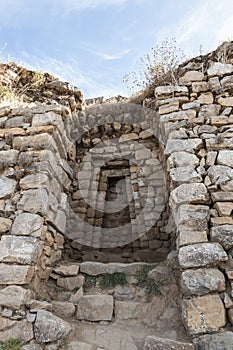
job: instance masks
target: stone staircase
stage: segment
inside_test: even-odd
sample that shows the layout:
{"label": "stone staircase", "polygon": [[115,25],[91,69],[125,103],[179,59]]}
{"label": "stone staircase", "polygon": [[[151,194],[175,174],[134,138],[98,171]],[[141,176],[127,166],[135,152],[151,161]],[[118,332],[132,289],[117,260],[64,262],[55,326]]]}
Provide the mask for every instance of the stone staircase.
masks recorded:
{"label": "stone staircase", "polygon": [[[48,284],[48,291],[54,314],[70,323],[72,330],[68,338],[70,350],[158,350],[193,350],[194,348],[189,339],[183,326],[180,307],[181,297],[176,278],[176,271],[170,266],[175,264],[171,253],[171,259],[165,262],[156,264],[134,263],[130,264],[114,263],[107,264],[92,262],[77,263],[65,261],[53,269]],[[145,289],[137,284],[137,272],[146,266],[150,271],[147,276],[156,281],[163,280],[161,287],[161,295],[154,295],[148,300]],[[123,285],[117,284],[113,286],[103,287],[102,276],[116,276],[125,276],[127,282]]]}

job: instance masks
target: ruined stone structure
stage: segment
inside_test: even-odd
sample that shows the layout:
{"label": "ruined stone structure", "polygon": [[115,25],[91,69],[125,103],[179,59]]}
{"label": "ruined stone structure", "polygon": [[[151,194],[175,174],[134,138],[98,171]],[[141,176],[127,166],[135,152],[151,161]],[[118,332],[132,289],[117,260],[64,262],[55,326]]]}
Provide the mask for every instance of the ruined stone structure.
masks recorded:
{"label": "ruined stone structure", "polygon": [[[126,337],[114,349],[150,350],[155,349],[213,350],[233,348],[233,305],[232,296],[233,264],[232,260],[233,234],[233,43],[225,43],[213,53],[195,58],[179,67],[179,81],[177,85],[155,87],[154,96],[141,98],[141,104],[135,104],[135,98],[116,102],[93,101],[85,106],[81,91],[47,76],[43,82],[38,103],[38,93],[26,95],[24,102],[11,103],[3,102],[0,111],[0,235],[0,341],[21,337],[25,343],[23,350],[62,349],[66,337],[71,334],[69,349],[113,349],[97,332],[93,341],[89,343],[84,334],[99,322],[121,326],[130,325],[145,327],[145,336],[135,341]],[[135,281],[136,270],[153,262],[153,270],[148,274],[152,280],[163,281],[162,290],[164,297],[153,296],[150,304],[146,303],[144,294]],[[98,277],[117,274],[126,276],[128,286],[98,289]],[[6,66],[1,82],[6,85],[18,69]],[[113,202],[119,199],[117,211],[107,212]],[[40,299],[44,292],[51,297],[47,302]],[[186,330],[182,329],[181,316]],[[86,325],[78,321],[92,322]]]}

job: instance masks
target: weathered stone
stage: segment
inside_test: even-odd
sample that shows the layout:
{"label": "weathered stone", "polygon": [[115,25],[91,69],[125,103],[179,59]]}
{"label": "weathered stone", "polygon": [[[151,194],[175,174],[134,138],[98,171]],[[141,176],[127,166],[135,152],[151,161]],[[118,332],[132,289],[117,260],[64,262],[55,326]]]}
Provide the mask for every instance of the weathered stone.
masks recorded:
{"label": "weathered stone", "polygon": [[10,230],[12,224],[12,220],[7,218],[0,217],[0,234],[5,233]]}
{"label": "weathered stone", "polygon": [[221,106],[214,104],[210,104],[206,105],[202,105],[202,106],[199,113],[199,117],[203,117],[205,118],[215,116],[217,116],[219,113]]}
{"label": "weathered stone", "polygon": [[195,101],[190,102],[186,103],[183,104],[182,107],[183,110],[192,109],[196,111],[198,111],[200,107],[200,101],[195,100]]}
{"label": "weathered stone", "polygon": [[11,233],[13,235],[20,235],[25,236],[23,235],[29,236],[40,237],[40,236],[42,232],[42,228],[44,221],[42,217],[36,214],[28,213],[24,213],[17,215],[15,220],[12,226]]}
{"label": "weathered stone", "polygon": [[18,208],[19,210],[23,210],[27,212],[45,214],[48,212],[49,206],[49,198],[46,190],[44,189],[32,189],[34,190],[29,190],[25,191],[23,195],[18,204]]}
{"label": "weathered stone", "polygon": [[185,95],[188,94],[188,88],[185,86],[179,86],[176,85],[172,86],[160,86],[155,88],[155,96],[168,95],[176,93],[183,94]]}
{"label": "weathered stone", "polygon": [[233,332],[227,331],[228,332],[223,332],[215,334],[208,334],[198,337],[194,338],[193,342],[198,350],[232,350],[233,348]]}
{"label": "weathered stone", "polygon": [[194,230],[188,231],[183,231],[183,230],[179,232],[176,243],[178,248],[183,246],[197,243],[201,243],[208,242],[208,239],[206,231],[192,231]]}
{"label": "weathered stone", "polygon": [[208,175],[210,179],[212,184],[214,184],[218,185],[226,183],[228,181],[233,179],[233,169],[228,166],[222,165],[212,165],[208,170]]}
{"label": "weathered stone", "polygon": [[233,192],[233,180],[229,181],[225,183],[220,185],[221,190],[227,192]]}
{"label": "weathered stone", "polygon": [[183,84],[190,82],[199,81],[205,80],[204,79],[204,74],[201,72],[194,70],[189,70],[191,71],[187,71],[179,80],[180,83]]}
{"label": "weathered stone", "polygon": [[221,79],[220,83],[223,89],[226,90],[231,89],[233,85],[233,76],[231,75],[232,76],[227,76],[222,79]]}
{"label": "weathered stone", "polygon": [[34,272],[34,266],[12,265],[1,263],[0,263],[0,284],[4,285],[15,284],[22,285],[30,283],[32,279]]}
{"label": "weathered stone", "polygon": [[40,174],[36,174],[28,175],[24,177],[20,180],[20,188],[26,190],[36,188],[49,188],[49,179],[47,175],[43,173],[38,173]]}
{"label": "weathered stone", "polygon": [[60,301],[53,301],[52,304],[53,308],[53,312],[57,315],[62,318],[68,318],[72,317],[75,313],[75,306],[71,302],[65,301],[64,302]]}
{"label": "weathered stone", "polygon": [[211,193],[211,195],[213,202],[218,202],[231,201],[229,202],[233,201],[233,193],[231,192],[215,192]]}
{"label": "weathered stone", "polygon": [[39,310],[37,313],[36,321],[34,327],[34,332],[36,340],[39,343],[46,343],[53,342],[57,341],[57,340],[65,337],[70,333],[71,329],[71,327],[68,322],[66,322],[59,318],[55,316],[51,313],[47,311],[43,310]]}
{"label": "weathered stone", "polygon": [[198,139],[168,139],[168,141],[166,145],[165,154],[169,155],[170,154],[174,152],[187,151],[192,151],[197,150],[202,148],[203,142],[202,140],[197,138]]}
{"label": "weathered stone", "polygon": [[199,295],[199,296],[216,291],[214,292],[221,292],[225,290],[225,279],[223,274],[217,269],[209,268],[211,269],[203,268],[204,269],[192,270],[187,270],[182,273],[181,284],[183,290],[186,295]]}
{"label": "weathered stone", "polygon": [[[193,120],[196,116],[196,111],[191,109],[186,109],[188,110],[183,110],[176,112],[170,113],[165,115],[161,115],[160,118],[161,122],[173,122],[181,120]],[[165,106],[162,106],[159,108],[163,107]]]}
{"label": "weathered stone", "polygon": [[39,310],[37,309],[43,310],[52,311],[52,304],[49,303],[45,301],[41,301],[32,299],[33,300],[31,300],[27,303],[27,307],[31,309],[32,310]]}
{"label": "weathered stone", "polygon": [[9,262],[26,264],[30,265],[36,263],[42,252],[42,242],[36,238],[16,236],[11,235],[9,236],[2,236],[0,244],[0,262]]}
{"label": "weathered stone", "polygon": [[11,179],[8,178],[4,176],[0,176],[0,198],[7,198],[11,196],[14,192],[16,187],[17,182],[15,180]]}
{"label": "weathered stone", "polygon": [[1,330],[1,326],[0,329],[0,341],[2,341],[2,342],[14,339],[20,339],[25,342],[28,342],[34,338],[33,331],[33,325],[29,322],[27,320],[15,321],[11,321],[7,319],[4,319],[6,320],[0,318],[0,324],[1,324],[5,321],[6,324],[7,322],[9,326],[7,328],[7,323],[4,330]]}
{"label": "weathered stone", "polygon": [[[69,344],[69,350],[96,350],[96,346],[85,343],[84,342],[74,341]],[[103,347],[102,349],[104,350]]]}
{"label": "weathered stone", "polygon": [[165,114],[166,114],[178,111],[179,109],[179,101],[175,101],[167,104],[165,104],[159,107],[159,113],[160,115]]}
{"label": "weathered stone", "polygon": [[149,265],[145,263],[133,263],[129,264],[119,263],[107,263],[109,264],[87,261],[89,262],[84,262],[80,264],[80,272],[84,273],[91,276],[97,276],[103,274],[111,274],[119,272],[125,272],[127,276],[128,275],[134,275],[138,269],[144,265]]}
{"label": "weathered stone", "polygon": [[73,264],[65,265],[59,264],[59,265],[55,267],[53,271],[58,274],[64,276],[77,276],[79,271],[79,264]]}
{"label": "weathered stone", "polygon": [[70,297],[69,301],[75,305],[77,305],[82,297],[83,297],[84,293],[83,291],[83,287],[81,287],[77,292]]}
{"label": "weathered stone", "polygon": [[185,183],[190,182],[188,183],[197,182],[201,182],[202,180],[202,179],[201,175],[196,172],[193,168],[194,167],[186,166],[184,167],[174,168],[170,170],[170,176],[172,181],[177,184]]}
{"label": "weathered stone", "polygon": [[198,101],[202,104],[212,104],[214,100],[213,94],[210,92],[205,92],[207,93],[203,93],[198,97]]}
{"label": "weathered stone", "polygon": [[109,295],[84,295],[80,300],[78,304],[76,317],[80,320],[93,321],[111,321],[113,313],[113,297]]}
{"label": "weathered stone", "polygon": [[233,218],[231,217],[212,217],[211,216],[210,221],[213,226],[222,225],[233,225]]}
{"label": "weathered stone", "polygon": [[192,85],[192,91],[195,93],[203,92],[204,91],[208,91],[210,87],[208,82],[203,81],[201,82],[193,82]]}
{"label": "weathered stone", "polygon": [[212,64],[207,71],[207,74],[210,76],[220,76],[228,74],[231,74],[233,71],[233,65],[231,64],[224,63],[218,62],[216,62]]}
{"label": "weathered stone", "polygon": [[214,207],[216,208],[220,216],[231,216],[231,214],[233,210],[233,203],[229,202],[217,202]]}
{"label": "weathered stone", "polygon": [[130,133],[128,134],[124,134],[120,136],[119,141],[120,142],[125,142],[129,141],[138,140],[139,138],[138,134],[134,133]]}
{"label": "weathered stone", "polygon": [[167,161],[168,163],[169,168],[183,167],[185,166],[196,167],[200,162],[196,155],[183,151],[179,151],[181,152],[175,152],[170,155]]}
{"label": "weathered stone", "polygon": [[233,225],[222,225],[220,226],[215,226],[211,228],[210,233],[211,241],[220,243],[227,251],[233,247]]}
{"label": "weathered stone", "polygon": [[84,277],[82,276],[76,276],[78,277],[74,277],[58,278],[57,281],[57,285],[65,289],[65,290],[72,291],[75,289],[78,289],[83,286],[84,281]]}
{"label": "weathered stone", "polygon": [[217,158],[217,163],[221,165],[225,165],[229,166],[233,168],[233,150],[220,150]]}
{"label": "weathered stone", "polygon": [[184,322],[188,331],[193,335],[203,333],[213,332],[217,331],[226,324],[226,320],[225,309],[222,301],[219,295],[209,295],[207,296],[203,296],[186,300],[183,301],[182,310],[182,314]]}
{"label": "weathered stone", "polygon": [[179,225],[179,230],[183,230],[192,231],[194,230],[199,231],[203,231],[207,230],[208,226],[209,217],[210,217],[209,207],[201,205],[193,205],[185,204],[179,206],[175,219],[175,222],[178,227]]}
{"label": "weathered stone", "polygon": [[147,336],[145,342],[143,349],[144,350],[190,350],[194,350],[194,348],[193,344],[189,343],[186,343],[159,337],[155,336]]}
{"label": "weathered stone", "polygon": [[233,97],[224,97],[226,98],[221,97],[218,99],[218,103],[225,107],[233,107]]}
{"label": "weathered stone", "polygon": [[16,150],[6,150],[8,151],[1,150],[0,153],[0,161],[1,167],[10,166],[14,165],[16,163],[17,157],[19,152]]}
{"label": "weathered stone", "polygon": [[31,344],[23,346],[21,350],[42,350],[42,347],[40,345],[36,344]]}
{"label": "weathered stone", "polygon": [[200,204],[208,202],[209,198],[209,195],[207,190],[204,184],[202,183],[194,183],[192,184],[183,184],[178,187],[171,192],[170,198],[170,202],[173,208],[174,207],[178,205],[188,203],[193,204]]}
{"label": "weathered stone", "polygon": [[19,309],[29,301],[31,297],[31,293],[30,290],[25,289],[19,286],[13,285],[12,285],[0,291],[0,306],[2,306],[14,309]]}
{"label": "weathered stone", "polygon": [[182,268],[203,267],[201,266],[215,265],[222,261],[227,261],[228,258],[226,253],[223,249],[221,245],[217,243],[199,243],[191,245],[182,247],[179,250],[178,256],[179,262]]}

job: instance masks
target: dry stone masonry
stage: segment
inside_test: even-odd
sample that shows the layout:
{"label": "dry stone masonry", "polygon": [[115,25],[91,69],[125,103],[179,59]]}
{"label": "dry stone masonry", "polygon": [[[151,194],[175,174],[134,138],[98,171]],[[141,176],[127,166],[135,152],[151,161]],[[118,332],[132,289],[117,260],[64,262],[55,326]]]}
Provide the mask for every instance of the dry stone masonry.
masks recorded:
{"label": "dry stone masonry", "polygon": [[[84,102],[81,91],[46,75],[42,81],[28,70],[15,82],[20,70],[14,65],[1,66],[1,84],[7,87],[13,78],[17,89],[29,82],[40,81],[35,91],[35,85],[24,97],[24,101],[2,102],[0,108],[0,343],[16,337],[23,340],[22,350],[55,350],[64,348],[65,341],[69,349],[142,350],[164,349],[189,350],[233,349],[233,102],[233,43],[222,44],[215,52],[191,60],[179,66],[179,80],[176,85],[155,87],[154,96],[142,96],[140,104],[135,104],[135,97],[127,100],[116,99],[105,102],[100,99]],[[162,289],[163,298],[154,295],[148,305],[144,293],[135,280],[136,270],[149,263],[154,265],[148,277],[155,281],[163,280]],[[100,290],[98,280],[103,275],[112,276],[117,273],[126,276],[126,285]],[[115,348],[102,335],[110,329]],[[117,199],[120,210],[113,212],[108,210]],[[139,330],[130,337],[130,326]]]}

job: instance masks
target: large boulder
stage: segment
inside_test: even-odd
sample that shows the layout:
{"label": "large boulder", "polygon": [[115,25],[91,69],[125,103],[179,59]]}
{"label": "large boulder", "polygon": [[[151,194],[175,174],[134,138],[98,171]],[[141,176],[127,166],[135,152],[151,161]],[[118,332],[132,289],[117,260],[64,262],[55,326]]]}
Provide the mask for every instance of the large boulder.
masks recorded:
{"label": "large boulder", "polygon": [[54,342],[58,340],[67,336],[70,332],[72,328],[71,327],[68,322],[66,322],[63,320],[55,316],[51,313],[47,311],[43,310],[38,310],[37,315],[34,327],[34,332],[36,340],[39,343],[45,343]]}

